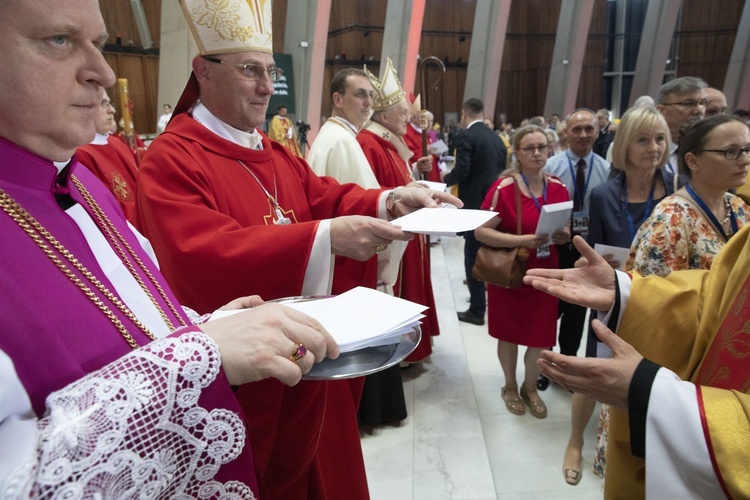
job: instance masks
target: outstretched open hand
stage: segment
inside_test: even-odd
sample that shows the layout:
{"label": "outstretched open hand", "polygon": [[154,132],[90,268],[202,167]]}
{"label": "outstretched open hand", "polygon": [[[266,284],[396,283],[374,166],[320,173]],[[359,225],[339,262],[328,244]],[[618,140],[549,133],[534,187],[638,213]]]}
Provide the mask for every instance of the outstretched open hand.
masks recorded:
{"label": "outstretched open hand", "polygon": [[537,289],[555,296],[565,301],[601,311],[607,311],[612,307],[615,297],[615,288],[614,271],[605,259],[601,256],[579,236],[574,236],[573,243],[587,261],[585,267],[568,269],[528,269],[523,282]]}
{"label": "outstretched open hand", "polygon": [[582,358],[564,355],[550,351],[543,351],[541,357],[537,361],[543,375],[554,380],[566,388],[604,403],[627,409],[629,388],[634,372],[643,358],[635,349],[597,320],[593,320],[592,324],[597,336],[612,350],[613,358]]}

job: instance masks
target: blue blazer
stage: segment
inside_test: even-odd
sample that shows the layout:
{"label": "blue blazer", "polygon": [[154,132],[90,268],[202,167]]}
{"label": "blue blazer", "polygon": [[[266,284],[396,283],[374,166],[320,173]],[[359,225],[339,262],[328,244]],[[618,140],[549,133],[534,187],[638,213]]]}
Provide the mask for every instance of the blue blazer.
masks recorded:
{"label": "blue blazer", "polygon": [[[618,175],[605,183],[595,187],[591,192],[589,229],[587,241],[592,247],[597,243],[626,248],[630,247],[634,236],[630,232],[626,209],[624,209],[621,196],[626,177],[625,172],[621,171]],[[641,219],[645,207],[645,203],[629,204],[628,208],[631,210],[631,216],[634,222],[634,231],[636,232],[645,219]],[[674,194],[674,176],[665,169],[659,169],[656,174],[661,174],[667,195]],[[654,200],[652,208],[656,206],[659,200]]]}

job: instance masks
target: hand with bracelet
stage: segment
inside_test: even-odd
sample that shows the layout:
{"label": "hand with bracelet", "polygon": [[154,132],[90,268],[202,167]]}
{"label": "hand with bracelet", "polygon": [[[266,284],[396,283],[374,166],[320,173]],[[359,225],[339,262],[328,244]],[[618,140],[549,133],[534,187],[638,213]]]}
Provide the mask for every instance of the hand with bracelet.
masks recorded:
{"label": "hand with bracelet", "polygon": [[459,208],[463,207],[463,202],[451,194],[444,192],[440,192],[422,187],[413,187],[409,186],[394,189],[388,195],[386,202],[386,209],[390,219],[401,217],[422,208],[434,208],[438,207],[443,203],[447,203],[455,206]]}

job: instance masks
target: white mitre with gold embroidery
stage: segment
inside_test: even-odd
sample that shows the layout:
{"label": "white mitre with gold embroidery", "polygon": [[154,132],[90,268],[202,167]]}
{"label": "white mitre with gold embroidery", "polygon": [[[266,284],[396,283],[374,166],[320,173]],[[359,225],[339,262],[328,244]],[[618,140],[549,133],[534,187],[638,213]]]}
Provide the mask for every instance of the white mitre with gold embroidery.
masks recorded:
{"label": "white mitre with gold embroidery", "polygon": [[367,70],[366,64],[364,70],[368,77],[375,91],[376,96],[373,101],[372,110],[385,110],[403,101],[406,96],[397,77],[397,74],[390,58],[387,58],[383,79],[381,81]]}
{"label": "white mitre with gold embroidery", "polygon": [[251,51],[273,54],[272,25],[272,0],[179,0],[189,27],[191,35],[196,44],[201,55],[209,55]]}

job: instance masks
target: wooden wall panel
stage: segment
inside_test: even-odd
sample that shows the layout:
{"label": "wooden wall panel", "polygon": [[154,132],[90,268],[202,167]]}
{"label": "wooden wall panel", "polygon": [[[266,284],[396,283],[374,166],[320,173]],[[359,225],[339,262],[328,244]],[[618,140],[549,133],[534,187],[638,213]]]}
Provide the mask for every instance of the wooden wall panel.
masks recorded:
{"label": "wooden wall panel", "polygon": [[720,2],[710,2],[702,0],[684,0],[681,23],[679,29],[679,58],[677,68],[678,76],[698,76],[707,81],[711,86],[722,88],[745,0],[724,0]]}
{"label": "wooden wall panel", "polygon": [[[517,124],[524,118],[538,114],[543,108],[561,0],[517,0],[512,3],[499,84],[497,114],[505,113],[510,121]],[[717,2],[702,0],[684,0],[681,22],[678,32],[678,75],[698,75],[714,86],[722,87],[736,31],[745,0],[724,0]],[[426,0],[420,55],[432,55],[448,61],[446,74],[438,92],[429,94],[430,105],[438,120],[446,113],[460,110],[466,75],[476,0]],[[333,74],[340,69],[350,66],[361,67],[371,59],[370,68],[378,75],[387,0],[332,0],[324,89],[321,97],[324,117],[330,114],[328,87]],[[141,133],[153,132],[155,128],[150,117],[158,114],[157,92],[158,56],[131,54],[109,54],[105,55],[118,75],[129,78],[132,99],[136,106],[135,127]],[[601,108],[603,88],[605,9],[608,0],[596,0],[578,94],[578,106]],[[142,45],[132,14],[130,0],[100,0],[103,18],[111,35],[109,43],[115,44],[115,35],[120,33],[124,44]],[[285,22],[294,4],[288,0],[274,0],[273,5],[274,31],[274,50],[282,53]],[[155,46],[159,46],[161,0],[142,0]]]}
{"label": "wooden wall panel", "polygon": [[[124,46],[132,45],[138,47],[143,46],[139,32],[133,16],[130,0],[98,0],[104,21],[110,35],[108,43],[114,44],[116,35],[120,35]],[[149,31],[155,48],[159,47],[161,20],[161,0],[141,0],[149,27]]]}
{"label": "wooden wall panel", "polygon": [[[160,113],[161,109],[156,101],[158,84],[158,56],[120,53],[105,53],[105,58],[114,71],[117,78],[128,78],[129,97],[133,105],[133,121],[135,130],[140,134],[155,133],[156,126],[153,117]],[[117,109],[116,119],[119,123],[122,107],[118,90],[116,86],[107,90]]]}

